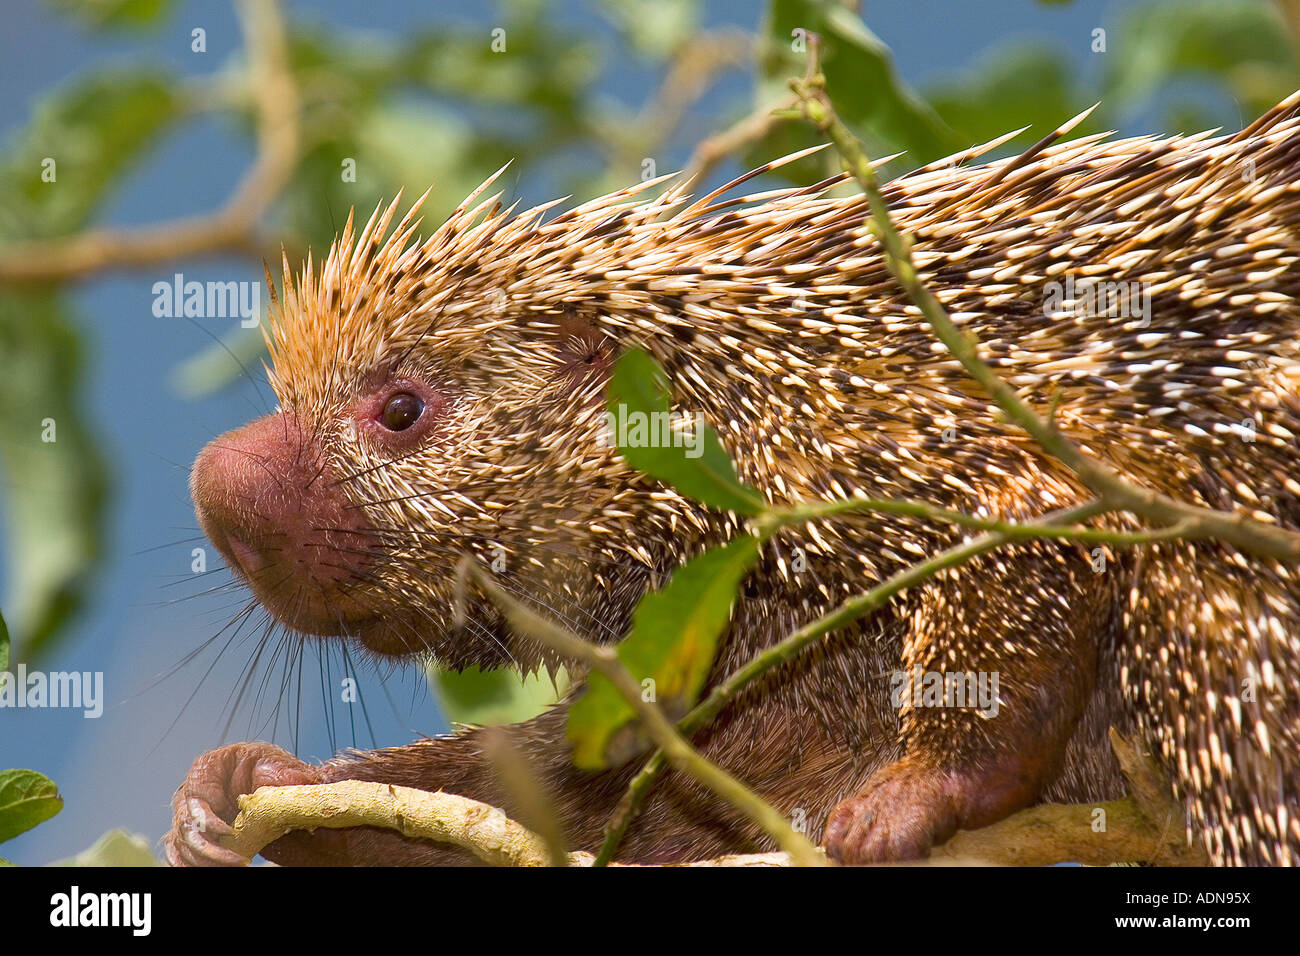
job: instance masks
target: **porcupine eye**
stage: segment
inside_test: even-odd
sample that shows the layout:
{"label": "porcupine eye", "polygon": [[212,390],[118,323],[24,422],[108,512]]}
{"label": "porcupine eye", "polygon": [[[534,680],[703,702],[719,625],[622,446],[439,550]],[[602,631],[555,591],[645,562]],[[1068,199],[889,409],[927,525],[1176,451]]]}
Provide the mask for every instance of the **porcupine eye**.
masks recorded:
{"label": "porcupine eye", "polygon": [[406,430],[418,420],[424,408],[424,403],[418,396],[404,392],[391,396],[385,404],[380,416],[380,421],[384,427],[391,431],[398,432]]}

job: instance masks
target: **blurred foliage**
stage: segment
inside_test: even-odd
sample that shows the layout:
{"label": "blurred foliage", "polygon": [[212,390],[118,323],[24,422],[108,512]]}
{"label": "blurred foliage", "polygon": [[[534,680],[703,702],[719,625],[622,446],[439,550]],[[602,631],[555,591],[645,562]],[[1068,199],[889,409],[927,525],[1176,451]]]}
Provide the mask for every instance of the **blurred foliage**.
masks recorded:
{"label": "blurred foliage", "polygon": [[700,29],[700,3],[696,0],[601,0],[601,7],[623,36],[633,51],[649,60],[661,62],[671,59]]}
{"label": "blurred foliage", "polygon": [[[503,28],[504,51],[495,49],[484,25],[449,19],[436,9],[417,31],[386,35],[317,24],[302,6],[289,7],[292,75],[301,95],[302,155],[266,226],[296,251],[310,245],[319,256],[354,205],[362,215],[403,188],[409,198],[434,184],[425,222],[436,223],[469,191],[509,159],[517,163],[502,184],[553,178],[579,198],[641,176],[643,156],[667,172],[678,126],[716,131],[787,96],[786,80],[803,71],[802,30],[825,38],[824,70],[843,116],[876,156],[905,151],[894,169],[909,168],[1030,123],[1029,142],[1100,99],[1103,105],[1079,132],[1113,127],[1139,112],[1170,131],[1247,122],[1297,86],[1296,56],[1273,6],[1260,0],[1155,0],[1122,9],[1108,25],[1108,51],[1094,70],[1074,71],[1065,38],[1030,40],[993,52],[942,81],[919,88],[900,75],[886,42],[843,0],[773,0],[754,7],[752,55],[741,67],[752,89],[745,104],[713,97],[717,72],[696,77],[698,89],[671,129],[645,123],[664,77],[680,78],[687,48],[715,41],[700,0],[600,0],[591,6],[601,17],[576,24],[542,0],[499,4],[490,24]],[[83,395],[85,331],[64,288],[0,289],[0,454],[8,539],[6,607],[22,657],[49,651],[83,602],[103,546],[108,472]],[[242,51],[210,76],[177,82],[158,71],[94,65],[46,94],[27,125],[9,138],[0,161],[0,244],[65,235],[85,227],[158,139],[202,111],[233,118],[232,131],[252,141],[254,118]],[[48,0],[81,27],[117,30],[161,29],[185,5],[164,0]],[[178,391],[192,395],[210,393],[242,374],[227,348],[247,366],[261,349],[258,333],[233,331],[175,372]],[[805,123],[777,123],[716,173],[761,163],[817,141]],[[438,679],[449,711],[465,720],[479,703],[502,714],[502,683],[459,687]],[[601,93],[609,70],[647,70],[645,102],[619,103]],[[827,150],[774,173],[777,182],[813,182],[837,168]],[[519,684],[521,708],[540,707],[538,685]],[[57,184],[41,179],[46,157],[57,159]],[[42,421],[57,422],[57,442],[42,442]],[[355,162],[355,182],[342,173]],[[1223,116],[1222,103],[1241,113]]]}
{"label": "blurred foliage", "polygon": [[153,854],[149,841],[142,836],[120,829],[113,829],[104,834],[92,846],[70,858],[54,862],[49,865],[63,867],[151,867],[163,865]]}
{"label": "blurred foliage", "polygon": [[173,6],[172,0],[48,0],[50,6],[95,29],[146,27],[154,24],[167,14]]}
{"label": "blurred foliage", "polygon": [[554,680],[541,673],[524,676],[511,669],[484,671],[478,668],[468,668],[459,672],[429,668],[428,677],[436,692],[443,715],[449,722],[483,726],[512,723],[525,720],[540,713],[563,696],[570,682],[566,671],[560,669]]}
{"label": "blurred foliage", "polygon": [[[58,288],[0,289],[0,408],[0,465],[3,469],[9,538],[9,585],[6,604],[22,657],[36,660],[84,604],[94,563],[103,552],[108,479],[94,424],[87,420],[81,397],[85,376],[81,360],[84,336],[73,319],[67,295]],[[50,94],[38,107],[29,126],[10,142],[0,163],[0,241],[47,238],[71,233],[85,226],[114,187],[177,114],[172,82],[154,71],[112,69],[71,81]]]}
{"label": "blurred foliage", "polygon": [[[1020,46],[985,57],[967,77],[934,85],[928,92],[928,98],[939,113],[963,138],[967,145],[984,143],[1021,126],[1032,125],[1040,135],[1090,105],[1068,67],[1068,61],[1057,52],[1038,45]],[[1095,113],[1076,130],[1081,135],[1097,131],[1100,126]]]}
{"label": "blurred foliage", "polygon": [[1221,0],[1186,0],[1139,5],[1128,15],[1114,35],[1117,45],[1107,59],[1100,98],[1116,116],[1141,108],[1176,81],[1194,79],[1219,87],[1239,107],[1236,115],[1217,118],[1202,107],[1205,95],[1176,90],[1165,115],[1181,116],[1181,122],[1164,124],[1161,131],[1189,133],[1219,124],[1247,124],[1297,88],[1298,62],[1296,49],[1289,40],[1280,14],[1273,4],[1258,2],[1225,2]]}
{"label": "blurred foliage", "polygon": [[0,379],[0,459],[4,466],[9,554],[9,594],[5,606],[19,639],[20,656],[33,661],[58,637],[84,605],[95,564],[103,552],[108,483],[106,462],[80,400],[86,375],[82,363],[83,338],[70,318],[64,298],[53,292],[0,292],[0,353],[7,367]]}
{"label": "blurred foliage", "polygon": [[[293,73],[303,96],[305,153],[285,197],[283,214],[293,231],[318,250],[328,245],[352,206],[367,212],[402,188],[417,194],[433,183],[435,187],[424,215],[438,222],[491,172],[513,158],[520,169],[531,169],[590,140],[591,99],[599,74],[600,46],[591,39],[548,22],[543,3],[509,4],[503,23],[505,52],[494,53],[482,28],[437,25],[411,37],[386,39],[370,34],[355,36],[318,27],[302,27],[291,37]],[[356,182],[345,181],[341,171],[346,160],[355,161]]]}
{"label": "blurred foliage", "polygon": [[[74,79],[51,93],[38,106],[28,127],[7,144],[0,170],[0,194],[5,198],[0,217],[0,240],[44,238],[72,233],[87,224],[109,191],[120,182],[155,139],[179,115],[173,79],[155,70],[112,68],[99,73]],[[45,181],[46,158],[55,160],[55,182]]]}

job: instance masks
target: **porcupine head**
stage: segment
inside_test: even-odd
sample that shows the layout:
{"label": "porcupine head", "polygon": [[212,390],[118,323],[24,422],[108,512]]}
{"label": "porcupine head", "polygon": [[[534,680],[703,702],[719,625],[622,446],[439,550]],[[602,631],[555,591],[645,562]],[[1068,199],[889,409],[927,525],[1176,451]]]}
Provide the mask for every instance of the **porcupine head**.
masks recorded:
{"label": "porcupine head", "polygon": [[541,648],[513,635],[489,600],[457,583],[457,563],[468,554],[510,592],[591,640],[615,640],[640,594],[704,529],[705,513],[631,472],[610,441],[603,393],[625,331],[645,322],[651,295],[628,268],[643,242],[646,257],[663,256],[663,209],[682,202],[679,186],[646,203],[635,196],[648,184],[580,206],[542,224],[547,205],[518,215],[481,196],[486,183],[425,239],[417,236],[416,207],[389,232],[399,202],[376,212],[358,234],[350,221],[317,272],[310,258],[296,279],[285,262],[283,287],[266,330],[278,410],[210,443],[195,462],[190,485],[201,527],[278,623],[295,633],[348,639],[378,656],[430,653],[443,667],[555,665]]}

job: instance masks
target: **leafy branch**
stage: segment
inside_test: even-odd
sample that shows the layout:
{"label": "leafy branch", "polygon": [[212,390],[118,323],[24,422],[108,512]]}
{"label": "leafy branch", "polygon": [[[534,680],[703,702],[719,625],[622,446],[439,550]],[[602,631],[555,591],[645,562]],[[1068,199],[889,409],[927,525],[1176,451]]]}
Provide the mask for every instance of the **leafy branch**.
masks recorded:
{"label": "leafy branch", "polygon": [[272,249],[257,233],[262,216],[291,176],[299,157],[298,93],[289,69],[285,24],[277,0],[239,0],[236,5],[249,57],[249,87],[253,91],[258,121],[258,156],[225,205],[212,213],[136,229],[104,229],[87,231],[65,238],[31,241],[6,247],[0,259],[0,282],[51,282],[84,278],[109,269],[147,267],[179,258],[228,251],[246,252],[260,257]]}
{"label": "leafy branch", "polygon": [[473,580],[502,611],[516,630],[568,659],[579,661],[604,676],[633,708],[667,760],[702,783],[761,827],[800,865],[825,865],[825,858],[773,808],[732,776],[702,756],[681,736],[656,703],[646,700],[639,682],[625,666],[614,649],[590,643],[533,611],[501,587],[467,555],[457,566],[458,581]]}

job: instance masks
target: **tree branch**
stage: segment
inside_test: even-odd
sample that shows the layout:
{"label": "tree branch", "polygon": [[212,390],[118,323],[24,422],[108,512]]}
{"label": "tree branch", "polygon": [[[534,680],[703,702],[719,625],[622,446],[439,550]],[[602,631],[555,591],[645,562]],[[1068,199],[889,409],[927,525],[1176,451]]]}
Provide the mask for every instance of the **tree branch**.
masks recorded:
{"label": "tree branch", "polygon": [[[373,826],[394,830],[407,837],[452,844],[473,853],[480,860],[496,866],[532,867],[552,865],[555,857],[546,840],[493,806],[456,795],[351,779],[331,784],[261,788],[239,798],[239,814],[222,844],[249,861],[269,844],[292,830]],[[1042,805],[1024,810],[984,829],[960,832],[932,852],[931,864],[1047,865],[1070,861],[1099,866],[1138,860],[1163,865],[1206,865],[1203,847],[1188,845],[1183,837],[1180,808],[1169,798],[1156,769],[1114,731],[1111,738],[1133,795],[1122,800],[1086,805]],[[681,864],[688,867],[789,866],[794,864],[789,852],[733,855]],[[589,852],[564,853],[563,864],[589,867],[595,860]]]}
{"label": "tree branch", "polygon": [[[468,850],[485,862],[500,866],[545,866],[552,862],[544,839],[506,816],[502,810],[460,796],[374,782],[349,780],[328,784],[260,788],[239,798],[240,811],[230,834],[221,839],[223,845],[250,860],[267,845],[294,829],[376,826],[394,830],[405,836],[453,844]],[[590,859],[590,854],[569,854],[568,863],[584,866]]]}

